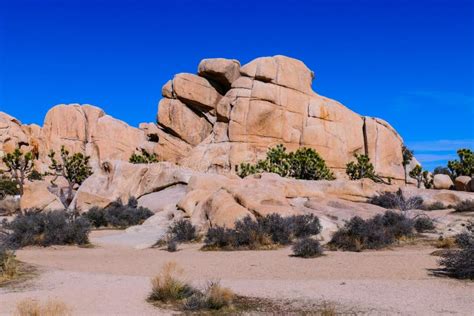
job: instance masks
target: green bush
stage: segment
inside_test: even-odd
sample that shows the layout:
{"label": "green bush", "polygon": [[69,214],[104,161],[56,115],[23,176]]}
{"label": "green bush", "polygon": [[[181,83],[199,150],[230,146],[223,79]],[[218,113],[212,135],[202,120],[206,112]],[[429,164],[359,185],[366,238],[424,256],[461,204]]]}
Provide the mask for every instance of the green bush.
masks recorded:
{"label": "green bush", "polygon": [[154,153],[148,153],[145,149],[141,149],[141,153],[133,153],[129,159],[130,164],[131,163],[138,164],[147,164],[159,162],[156,154]]}
{"label": "green bush", "polygon": [[354,217],[344,225],[344,227],[335,232],[329,244],[332,248],[350,251],[361,251],[365,249],[378,249],[383,248],[392,244],[402,237],[411,237],[414,233],[414,221],[401,214],[390,211],[386,211],[383,215],[377,215],[371,219],[365,220],[357,216]]}
{"label": "green bush", "polygon": [[30,245],[48,246],[53,245],[57,245],[76,244],[80,245],[88,243],[88,235],[90,231],[90,223],[85,218],[79,217],[64,210],[60,210],[42,213],[37,210],[28,210],[14,218],[11,222],[2,222],[2,228],[9,233],[5,238],[5,244],[13,248],[19,248]]}
{"label": "green bush", "polygon": [[352,161],[346,165],[346,173],[351,180],[357,180],[365,178],[371,179],[375,181],[377,178],[374,168],[373,164],[370,162],[370,158],[366,155],[356,153],[354,156],[356,158],[356,162]]}
{"label": "green bush", "polygon": [[474,176],[474,153],[469,149],[458,149],[457,153],[459,157],[459,160],[448,161],[448,167],[451,173],[453,178],[460,176]]}
{"label": "green bush", "polygon": [[325,162],[316,151],[310,148],[303,147],[294,152],[288,153],[286,152],[286,148],[281,144],[268,150],[266,159],[260,160],[255,164],[243,163],[237,168],[237,173],[242,178],[252,174],[267,172],[275,173],[283,177],[290,177],[298,179],[313,180],[330,180],[334,179],[334,175],[326,165]]}
{"label": "green bush", "polygon": [[154,213],[148,209],[143,207],[138,207],[136,200],[133,196],[125,206],[119,199],[108,206],[104,208],[93,207],[89,211],[82,214],[82,216],[90,221],[93,226],[97,228],[102,227],[114,227],[123,229],[132,226],[142,224],[147,218],[151,217]]}

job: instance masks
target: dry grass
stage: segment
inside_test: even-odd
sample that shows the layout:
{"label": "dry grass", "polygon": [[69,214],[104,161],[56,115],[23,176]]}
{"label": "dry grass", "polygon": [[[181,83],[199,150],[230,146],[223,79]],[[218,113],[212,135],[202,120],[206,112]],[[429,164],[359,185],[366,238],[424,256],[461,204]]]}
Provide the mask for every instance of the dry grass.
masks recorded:
{"label": "dry grass", "polygon": [[16,307],[15,316],[67,316],[71,315],[71,310],[64,302],[58,301],[50,300],[43,304],[35,300],[31,299],[26,299],[19,302]]}
{"label": "dry grass", "polygon": [[444,249],[449,249],[456,248],[457,246],[457,244],[454,238],[443,238],[441,237],[435,242],[434,246],[437,248]]}
{"label": "dry grass", "polygon": [[152,292],[149,297],[149,301],[174,302],[179,301],[188,297],[193,294],[193,289],[182,280],[180,278],[183,273],[183,269],[179,267],[175,262],[167,262],[163,267],[160,273],[155,277],[151,280],[152,286]]}
{"label": "dry grass", "polygon": [[213,309],[220,309],[224,307],[228,307],[231,306],[236,295],[229,289],[221,286],[219,282],[210,282],[207,287],[205,291],[206,304],[208,308]]}
{"label": "dry grass", "polygon": [[5,251],[7,252],[2,253],[0,265],[0,286],[4,283],[8,282],[18,277],[20,273],[19,264],[19,263],[16,259],[14,252],[10,251]]}

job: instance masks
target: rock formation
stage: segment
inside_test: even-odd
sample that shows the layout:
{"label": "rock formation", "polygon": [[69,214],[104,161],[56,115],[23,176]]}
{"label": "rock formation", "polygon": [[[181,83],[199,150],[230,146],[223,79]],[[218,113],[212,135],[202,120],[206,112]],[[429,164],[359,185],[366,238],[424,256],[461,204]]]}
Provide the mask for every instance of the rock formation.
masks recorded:
{"label": "rock formation", "polygon": [[269,147],[282,143],[291,151],[303,146],[314,148],[339,176],[344,176],[345,165],[352,160],[354,153],[368,153],[379,175],[397,180],[404,180],[401,153],[402,139],[388,123],[380,119],[360,116],[336,101],[316,94],[311,87],[314,75],[301,61],[283,56],[258,58],[241,67],[239,61],[220,58],[203,60],[199,65],[197,75],[184,73],[178,74],[164,85],[162,91],[163,99],[159,102],[157,123],[142,123],[137,129],[107,115],[100,109],[90,105],[64,104],[53,107],[46,115],[43,127],[36,125],[23,125],[16,119],[4,113],[0,113],[0,155],[11,151],[18,145],[36,152],[39,158],[38,169],[45,171],[49,162],[47,156],[50,150],[59,150],[62,145],[73,152],[81,152],[90,156],[94,169],[99,168],[100,164],[109,160],[127,160],[134,151],[142,149],[156,153],[161,160],[173,162],[203,172],[229,173],[242,162],[254,162],[264,156]]}
{"label": "rock formation", "polygon": [[312,147],[320,153],[330,167],[340,174],[344,174],[346,164],[353,159],[354,153],[367,153],[371,158],[377,172],[382,176],[400,180],[404,178],[403,173],[401,151],[402,139],[388,123],[380,119],[360,116],[336,101],[321,96],[312,91],[311,85],[314,75],[301,61],[283,56],[256,58],[242,67],[236,60],[208,59],[202,61],[198,68],[198,75],[188,74],[178,74],[164,86],[162,91],[163,99],[159,102],[157,122],[164,132],[180,140],[179,144],[186,143],[192,149],[178,160],[183,165],[199,171],[227,172],[242,162],[254,162],[264,156],[269,147],[282,143],[291,151],[303,146]]}

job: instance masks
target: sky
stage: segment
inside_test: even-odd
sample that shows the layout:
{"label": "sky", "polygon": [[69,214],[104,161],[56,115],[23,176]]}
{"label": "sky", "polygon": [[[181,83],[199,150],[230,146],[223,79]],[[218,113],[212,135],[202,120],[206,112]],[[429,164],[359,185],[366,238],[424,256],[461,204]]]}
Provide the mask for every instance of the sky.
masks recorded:
{"label": "sky", "polygon": [[456,157],[456,148],[474,148],[474,0],[417,1],[413,0],[329,0],[309,1],[185,0],[165,1],[139,0],[0,0],[0,109],[24,122],[41,124],[48,109],[59,103],[92,104],[101,107],[109,114],[136,126],[141,122],[155,121],[162,85],[176,73],[185,72],[195,73],[202,58],[221,57],[237,59],[244,64],[257,57],[281,54],[302,60],[316,75],[312,88],[318,93],[337,100],[358,113],[385,119],[399,132],[424,167],[430,170]]}

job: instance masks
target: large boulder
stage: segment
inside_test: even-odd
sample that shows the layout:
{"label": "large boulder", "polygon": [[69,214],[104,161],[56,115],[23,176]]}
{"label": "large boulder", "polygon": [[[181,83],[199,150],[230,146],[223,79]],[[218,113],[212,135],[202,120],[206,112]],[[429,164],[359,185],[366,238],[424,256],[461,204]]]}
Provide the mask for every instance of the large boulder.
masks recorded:
{"label": "large boulder", "polygon": [[460,176],[456,178],[454,182],[455,189],[459,191],[471,191],[472,182],[472,178],[468,176]]}
{"label": "large boulder", "polygon": [[452,180],[449,175],[443,174],[435,174],[433,178],[433,187],[436,189],[449,189],[454,185]]}
{"label": "large boulder", "polygon": [[189,179],[193,173],[192,171],[167,162],[156,163],[152,164],[133,164],[122,161],[109,161],[107,169],[101,169],[85,180],[77,192],[70,206],[70,208],[86,211],[94,206],[104,207],[108,205],[113,201],[120,200],[125,203],[132,197],[139,199],[144,196],[154,192],[158,192],[172,186],[188,183]]}
{"label": "large boulder", "polygon": [[60,210],[65,208],[59,197],[51,192],[49,188],[51,183],[44,181],[35,181],[29,183],[25,185],[23,194],[20,200],[20,207],[22,210],[35,209],[41,211],[47,211]]}
{"label": "large boulder", "polygon": [[240,77],[240,65],[239,61],[222,58],[213,58],[209,59],[205,59],[201,61],[198,67],[198,74],[203,77],[207,78],[209,80],[217,83],[221,86],[223,90],[229,90],[231,85],[236,79]]}

